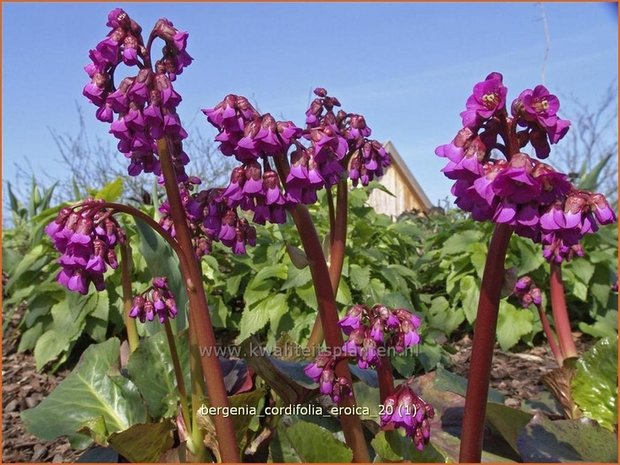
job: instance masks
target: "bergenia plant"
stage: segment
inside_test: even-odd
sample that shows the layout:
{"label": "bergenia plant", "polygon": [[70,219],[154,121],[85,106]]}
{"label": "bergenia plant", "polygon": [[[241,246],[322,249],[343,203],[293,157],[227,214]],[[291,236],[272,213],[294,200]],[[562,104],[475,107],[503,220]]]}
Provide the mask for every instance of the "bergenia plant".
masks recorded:
{"label": "bergenia plant", "polygon": [[[542,161],[550,155],[552,145],[558,143],[569,130],[570,123],[558,116],[559,100],[542,85],[522,91],[507,109],[507,92],[501,73],[493,72],[483,81],[474,86],[473,93],[466,101],[466,110],[461,113],[463,127],[452,141],[435,149],[437,155],[449,159],[443,173],[454,182],[452,191],[460,208],[471,213],[474,220],[494,222],[495,226],[484,271],[475,329],[463,425],[460,458],[460,462],[480,462],[481,456],[483,427],[501,290],[504,280],[504,260],[512,232],[542,244],[544,257],[551,263],[551,297],[554,321],[559,343],[554,352],[560,361],[577,355],[571,332],[561,277],[561,263],[584,254],[580,241],[584,235],[596,232],[599,226],[616,222],[616,215],[603,195],[578,189],[569,182],[568,176]],[[536,303],[541,295],[525,279],[517,283],[520,298]],[[534,149],[534,156],[523,152],[529,144]],[[555,344],[554,336],[545,328],[551,344]]]}
{"label": "bergenia plant", "polygon": [[[214,348],[216,344],[199,261],[218,242],[240,255],[256,243],[256,225],[287,223],[289,217],[296,225],[312,277],[318,304],[318,317],[308,345],[317,349],[325,339],[325,347],[306,369],[307,376],[318,383],[318,391],[343,408],[356,406],[349,363],[354,361],[362,369],[377,368],[384,413],[379,422],[384,429],[402,428],[420,450],[429,441],[433,408],[416,394],[408,381],[395,387],[389,356],[390,350],[399,353],[419,343],[420,318],[408,309],[358,305],[351,308],[342,320],[339,316],[335,296],[344,261],[349,185],[367,185],[390,165],[390,157],[380,142],[368,138],[372,134],[363,116],[342,110],[339,100],[318,87],[303,125],[277,120],[270,114],[258,112],[245,97],[230,94],[214,107],[203,110],[209,123],[219,131],[216,140],[223,155],[235,158],[240,164],[233,169],[227,187],[200,190],[201,179],[187,173],[189,159],[182,146],[187,134],[176,111],[182,99],[172,84],[193,61],[186,50],[188,34],[177,29],[168,19],[159,19],[144,41],[142,29],[124,10],[116,8],[108,16],[109,33],[90,53],[91,62],[84,68],[91,79],[82,92],[97,108],[96,118],[111,125],[109,131],[118,141],[118,149],[128,161],[129,176],[151,172],[165,189],[166,199],[161,203],[159,222],[132,206],[90,199],[63,209],[46,230],[61,255],[58,281],[73,292],[88,293],[92,282],[98,292],[105,288],[104,273],[119,266],[115,250],[120,248],[127,335],[132,352],[140,345],[135,323],[158,322],[165,327],[180,398],[179,435],[195,461],[206,461],[204,424],[198,421],[198,410],[208,391],[208,403],[215,408],[229,407],[222,369]],[[132,291],[129,243],[114,214],[128,214],[149,225],[177,254],[189,301],[188,312],[192,401],[190,406],[169,320],[178,316],[177,304],[165,276],[152,276],[151,286]],[[212,420],[217,438],[214,457],[225,462],[241,461],[231,415],[213,415]],[[355,462],[371,461],[360,417],[355,414],[340,415],[340,424]],[[329,266],[307,205],[316,203],[323,188],[331,222]],[[114,75],[120,65],[134,73],[118,82]],[[157,38],[165,43],[159,55],[152,48]]]}

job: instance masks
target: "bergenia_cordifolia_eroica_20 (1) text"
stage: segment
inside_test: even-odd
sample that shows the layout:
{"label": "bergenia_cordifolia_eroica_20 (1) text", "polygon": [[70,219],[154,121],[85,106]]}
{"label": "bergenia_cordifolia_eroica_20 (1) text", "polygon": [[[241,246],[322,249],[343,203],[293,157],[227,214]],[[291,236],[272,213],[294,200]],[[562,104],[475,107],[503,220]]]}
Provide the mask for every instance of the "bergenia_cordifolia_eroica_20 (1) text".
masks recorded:
{"label": "bergenia_cordifolia_eroica_20 (1) text", "polygon": [[[182,144],[187,135],[176,110],[182,99],[172,85],[194,59],[186,51],[188,33],[178,30],[171,21],[159,18],[145,42],[141,27],[123,10],[117,7],[108,14],[109,34],[90,51],[90,63],[84,68],[90,79],[82,93],[97,107],[96,119],[110,124],[110,132],[118,141],[117,148],[129,162],[128,174],[153,173],[168,195],[159,208],[159,222],[131,206],[91,198],[63,209],[45,230],[62,256],[58,281],[73,292],[88,293],[91,282],[99,292],[105,288],[104,272],[118,266],[115,249],[120,246],[122,256],[127,257],[129,245],[114,213],[126,213],[142,221],[162,236],[177,254],[188,294],[190,339],[203,347],[216,346],[198,260],[211,252],[214,241],[230,248],[234,254],[245,254],[247,246],[256,246],[256,225],[283,224],[292,216],[306,253],[315,288],[326,347],[304,372],[319,385],[319,391],[340,405],[355,403],[348,361],[355,361],[360,368],[378,369],[382,401],[386,413],[379,420],[385,430],[402,427],[420,450],[429,440],[434,409],[414,393],[409,380],[395,387],[387,348],[399,353],[419,343],[420,318],[408,309],[355,305],[340,320],[334,297],[344,257],[332,253],[331,276],[306,206],[318,202],[318,190],[325,189],[330,200],[332,187],[337,189],[336,207],[330,205],[337,227],[346,240],[346,208],[348,184],[366,186],[390,165],[390,157],[381,143],[370,138],[371,131],[362,115],[343,111],[339,100],[322,88],[316,88],[302,128],[290,121],[278,121],[269,113],[261,114],[244,96],[229,94],[217,105],[203,110],[208,122],[219,131],[215,139],[223,155],[238,160],[227,187],[200,189],[201,179],[186,172],[190,160]],[[151,285],[136,295],[124,295],[127,334],[133,321],[135,338],[130,350],[136,349],[135,322],[159,321],[165,327],[174,363],[176,351],[168,320],[178,315],[177,305],[166,276],[153,276]],[[205,381],[212,405],[219,407],[228,405],[222,373],[217,356],[201,357],[199,370],[200,383],[192,383],[193,399],[204,395],[200,385]],[[342,429],[355,461],[370,461],[360,419],[353,415],[341,417]],[[175,363],[175,375],[181,398],[183,426],[191,443],[189,449],[199,459],[205,446],[187,405],[180,365]],[[213,419],[218,438],[218,457],[224,461],[239,461],[232,420],[216,415]],[[123,292],[132,293],[131,272],[123,265]],[[156,39],[164,42],[160,58],[153,62],[150,51]],[[116,82],[115,73],[119,66],[136,72]]]}
{"label": "bergenia_cordifolia_eroica_20 (1) text", "polygon": [[[513,232],[543,245],[543,256],[550,262],[551,276],[552,307],[559,340],[558,361],[576,355],[563,295],[560,270],[560,263],[585,254],[580,242],[584,235],[596,232],[600,226],[616,222],[616,215],[603,195],[574,187],[567,176],[543,161],[549,157],[552,145],[557,144],[569,130],[570,122],[558,117],[559,99],[542,85],[522,91],[507,108],[507,89],[499,72],[493,72],[475,86],[461,115],[463,127],[450,143],[437,147],[435,154],[449,160],[442,173],[454,182],[452,189],[456,205],[471,214],[474,220],[494,222],[495,226],[483,275],[475,329],[459,459],[465,462],[480,462],[484,418],[500,297],[505,274],[504,261],[510,237]],[[540,291],[522,278],[515,292],[523,302],[534,302],[540,310],[542,322],[544,313],[539,305]],[[533,156],[524,151],[528,144],[533,148]]]}

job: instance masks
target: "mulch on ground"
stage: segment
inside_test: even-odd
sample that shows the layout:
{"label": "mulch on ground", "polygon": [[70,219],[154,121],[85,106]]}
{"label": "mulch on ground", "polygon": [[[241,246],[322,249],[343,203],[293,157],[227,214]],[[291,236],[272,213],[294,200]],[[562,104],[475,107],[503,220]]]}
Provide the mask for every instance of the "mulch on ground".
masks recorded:
{"label": "mulch on ground", "polygon": [[2,462],[74,462],[81,453],[72,450],[69,443],[64,437],[48,443],[43,442],[27,432],[19,413],[35,406],[44,399],[69,372],[68,370],[53,374],[40,373],[36,371],[34,358],[31,354],[17,353],[18,339],[19,335],[15,328],[21,316],[16,312],[3,338],[2,351],[2,424],[3,449]]}
{"label": "mulch on ground", "polygon": [[[16,329],[20,316],[17,311],[3,336],[2,357],[3,455],[1,460],[6,463],[27,462],[73,462],[84,452],[72,450],[68,441],[64,437],[51,442],[43,442],[27,432],[19,414],[24,410],[33,407],[40,403],[70,372],[69,368],[54,374],[36,372],[34,357],[28,353],[17,353],[19,333]],[[558,367],[549,349],[544,344],[533,348],[527,348],[515,353],[495,350],[492,372],[491,386],[506,396],[505,404],[511,407],[519,407],[523,401],[533,398],[544,389],[541,376]],[[471,338],[466,334],[457,342],[450,344],[454,350],[450,370],[462,376],[467,376],[471,351]],[[577,338],[578,348],[581,353],[588,344]]]}

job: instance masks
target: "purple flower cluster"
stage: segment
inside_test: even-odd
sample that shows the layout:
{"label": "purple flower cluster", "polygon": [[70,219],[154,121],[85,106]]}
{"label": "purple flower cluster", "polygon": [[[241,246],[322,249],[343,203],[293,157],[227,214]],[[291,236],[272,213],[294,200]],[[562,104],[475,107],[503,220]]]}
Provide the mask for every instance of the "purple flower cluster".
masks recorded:
{"label": "purple flower cluster", "polygon": [[[243,97],[231,94],[213,108],[203,110],[209,122],[219,130],[216,140],[220,143],[220,151],[227,156],[233,156],[243,164],[232,171],[230,183],[223,193],[230,205],[239,206],[244,210],[255,212],[255,222],[262,224],[266,221],[280,223],[285,221],[285,209],[298,203],[311,204],[317,201],[317,191],[324,187],[330,187],[338,183],[348,168],[348,175],[356,186],[360,180],[365,186],[376,176],[381,176],[390,162],[389,156],[379,142],[366,138],[372,133],[362,116],[333,110],[341,105],[336,98],[328,96],[324,88],[315,89],[316,97],[306,113],[306,129],[301,129],[289,121],[276,121],[269,113],[262,115]],[[268,157],[284,157],[290,166],[286,178],[280,179],[269,163]]]}
{"label": "purple flower cluster", "polygon": [[57,277],[58,282],[71,291],[87,294],[90,283],[94,283],[96,290],[101,291],[105,289],[104,274],[108,268],[116,269],[118,265],[115,248],[118,243],[124,243],[125,236],[117,221],[111,216],[112,212],[101,207],[102,200],[88,199],[73,207],[66,207],[61,209],[56,219],[45,227],[45,231],[52,240],[54,247],[63,255],[58,259],[62,268]]}
{"label": "purple flower cluster", "polygon": [[383,413],[380,417],[381,425],[384,430],[389,430],[401,427],[405,429],[405,434],[413,439],[418,450],[423,450],[425,444],[427,444],[430,438],[430,423],[435,414],[433,407],[418,396],[411,388],[408,383],[403,383],[398,386],[394,392],[385,399],[384,404]]}
{"label": "purple flower cluster", "polygon": [[[120,8],[110,11],[107,24],[112,30],[90,53],[91,63],[84,67],[92,81],[84,87],[83,94],[97,107],[96,116],[100,121],[111,123],[110,131],[118,140],[118,150],[131,161],[127,172],[133,177],[143,172],[161,175],[156,140],[167,138],[179,181],[187,181],[184,167],[190,161],[183,149],[182,140],[188,137],[175,110],[182,98],[174,89],[172,83],[185,67],[191,64],[192,58],[185,52],[188,33],[179,31],[166,19],[158,19],[145,48],[140,26],[136,23]],[[113,74],[120,63],[138,68],[137,74],[123,79],[116,87]],[[154,38],[161,38],[165,43],[161,57],[151,69],[150,46]]]}
{"label": "purple flower cluster", "polygon": [[[512,116],[508,115],[505,107],[507,90],[502,83],[502,75],[493,72],[482,82],[475,85],[473,94],[467,101],[467,110],[461,113],[464,126],[450,143],[438,147],[434,153],[449,160],[442,172],[455,182],[451,191],[456,197],[456,204],[462,209],[470,212],[476,221],[491,221],[512,226],[517,234],[531,239],[544,245],[546,259],[560,261],[582,254],[579,244],[581,237],[598,229],[598,224],[611,224],[617,218],[603,195],[577,190],[569,181],[566,175],[557,171],[549,165],[516,150],[531,142],[539,158],[547,157],[549,145],[558,142],[567,132],[570,123],[557,117],[559,101],[542,86],[522,92],[512,105]],[[502,152],[505,159],[494,157],[496,151]],[[526,129],[517,131],[517,125]]]}
{"label": "purple flower cluster", "polygon": [[239,207],[243,210],[253,212],[253,222],[263,225],[268,221],[275,224],[282,224],[286,222],[286,207],[291,205],[291,201],[287,199],[282,190],[280,180],[277,173],[271,169],[267,162],[262,164],[256,161],[251,161],[233,169],[229,184],[222,192],[222,198],[230,209]]}
{"label": "purple flower cluster", "polygon": [[560,119],[557,115],[560,106],[559,99],[553,95],[541,84],[532,89],[525,89],[512,104],[511,113],[517,120],[518,125],[525,128],[517,133],[520,140],[527,140],[532,144],[539,158],[546,158],[550,152],[550,144],[555,144],[564,137],[570,127],[570,121]]}
{"label": "purple flower cluster", "polygon": [[514,285],[513,295],[519,299],[523,308],[528,308],[532,304],[538,306],[542,304],[542,295],[540,290],[529,276],[525,276],[516,281],[515,286]]}
{"label": "purple flower cluster", "polygon": [[561,262],[565,259],[571,260],[574,255],[583,256],[584,252],[580,242],[581,238],[586,234],[593,233],[599,229],[599,225],[613,224],[616,220],[616,215],[602,194],[573,189],[564,198],[553,203],[540,217],[540,223],[542,232],[541,241],[543,245],[543,254],[547,260]]}
{"label": "purple flower cluster", "polygon": [[153,278],[151,287],[139,295],[135,296],[129,314],[131,318],[138,319],[143,323],[146,321],[153,321],[156,315],[161,323],[164,323],[168,318],[173,319],[178,313],[175,300],[175,297],[169,288],[166,276]]}
{"label": "purple flower cluster", "polygon": [[330,395],[335,402],[345,393],[351,392],[346,379],[336,379],[334,372],[334,366],[341,358],[356,359],[359,367],[363,369],[377,366],[380,362],[380,348],[392,347],[399,353],[421,341],[418,332],[421,323],[419,318],[405,309],[390,309],[383,305],[376,305],[371,308],[361,305],[355,305],[348,310],[345,317],[339,321],[339,325],[343,331],[349,338],[340,349],[339,354],[322,353],[309,365],[305,369],[306,374],[320,385],[320,393]]}
{"label": "purple flower cluster", "polygon": [[348,310],[344,318],[339,321],[339,325],[345,334],[350,336],[343,346],[343,350],[348,356],[357,358],[359,368],[365,369],[371,366],[376,366],[379,362],[377,347],[393,347],[395,351],[399,353],[420,342],[420,337],[418,332],[421,322],[420,318],[405,309],[392,309],[379,304],[369,308],[363,305],[355,305]]}
{"label": "purple flower cluster", "polygon": [[[245,218],[239,217],[235,206],[230,206],[222,194],[224,189],[206,189],[192,195],[193,184],[189,183],[180,184],[181,201],[185,210],[196,256],[199,258],[210,253],[213,241],[220,242],[231,249],[236,254],[245,254],[247,244],[256,246],[256,230]],[[165,200],[160,207],[161,216],[160,223],[164,229],[170,232],[173,237],[175,236],[174,225],[171,217],[169,203]]]}
{"label": "purple flower cluster", "polygon": [[339,358],[327,352],[323,352],[316,357],[314,362],[306,366],[304,370],[305,374],[319,384],[319,389],[321,394],[330,396],[334,402],[338,402],[345,396],[352,397],[352,388],[348,379],[343,377],[336,377],[335,370],[335,366]]}

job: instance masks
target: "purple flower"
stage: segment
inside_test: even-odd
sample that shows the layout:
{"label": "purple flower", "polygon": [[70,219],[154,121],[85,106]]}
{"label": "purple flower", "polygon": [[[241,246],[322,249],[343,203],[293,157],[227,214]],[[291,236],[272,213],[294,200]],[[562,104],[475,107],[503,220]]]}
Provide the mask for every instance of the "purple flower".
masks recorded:
{"label": "purple flower", "polygon": [[56,219],[45,228],[45,232],[49,235],[56,249],[62,254],[58,261],[62,268],[57,277],[58,282],[72,291],[87,294],[90,283],[94,284],[96,289],[100,291],[105,288],[103,276],[108,267],[115,269],[118,265],[114,250],[115,244],[125,242],[124,233],[109,212],[99,206],[103,201],[89,199],[74,207],[61,209]]}
{"label": "purple flower", "polygon": [[397,387],[393,393],[386,398],[384,402],[383,413],[380,417],[381,426],[383,430],[388,430],[396,428],[404,428],[405,434],[413,439],[418,450],[422,450],[428,442],[430,438],[430,422],[435,414],[433,407],[418,396],[409,386],[409,382],[405,382]]}
{"label": "purple flower", "polygon": [[467,110],[461,113],[462,121],[463,126],[473,129],[479,127],[481,123],[490,118],[503,109],[505,108],[507,89],[502,82],[503,78],[501,74],[495,72],[488,75],[485,80],[476,84],[473,89],[473,93],[468,99],[466,103]]}
{"label": "purple flower", "polygon": [[520,204],[527,203],[539,197],[542,188],[539,182],[532,176],[533,166],[531,159],[526,154],[518,153],[512,156],[508,164],[497,175],[493,181],[492,186],[494,193],[506,201],[516,204]]}
{"label": "purple flower", "polygon": [[347,312],[346,316],[337,323],[346,335],[350,335],[354,331],[361,327],[363,312],[364,314],[365,307],[361,305],[353,305]]}
{"label": "purple flower", "polygon": [[601,194],[593,194],[590,199],[590,203],[596,218],[599,223],[604,225],[611,224],[616,222],[616,214],[611,208],[605,197]]}

